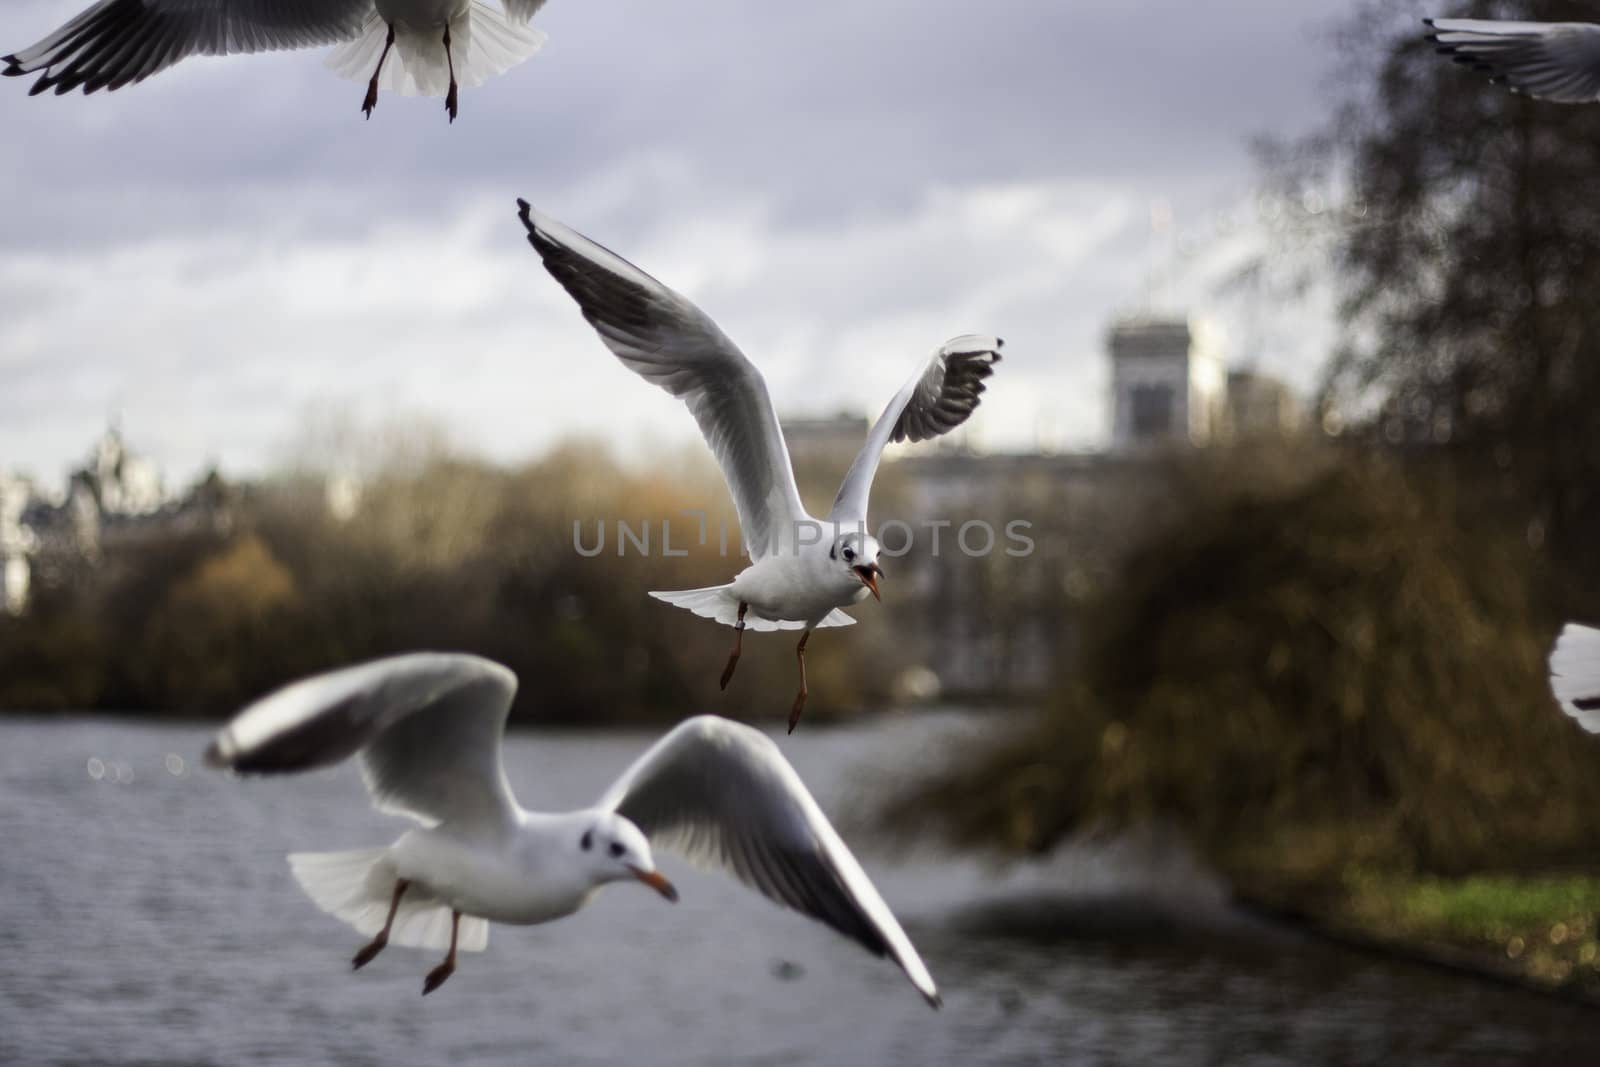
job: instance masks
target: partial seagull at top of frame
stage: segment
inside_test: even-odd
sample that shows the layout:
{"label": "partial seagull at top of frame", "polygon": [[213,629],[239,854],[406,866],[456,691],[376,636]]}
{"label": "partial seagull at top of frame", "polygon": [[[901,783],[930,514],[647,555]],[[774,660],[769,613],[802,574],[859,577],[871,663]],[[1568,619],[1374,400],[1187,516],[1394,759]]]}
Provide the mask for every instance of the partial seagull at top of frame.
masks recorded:
{"label": "partial seagull at top of frame", "polygon": [[112,90],[140,81],[192,55],[218,56],[338,44],[327,64],[342,77],[369,82],[361,110],[370,118],[380,90],[443,98],[451,122],[458,116],[458,86],[473,87],[521,62],[542,47],[546,35],[528,24],[546,0],[499,0],[499,8],[480,0],[101,0],[31,47],[0,58],[7,77],[40,73],[29,93]]}
{"label": "partial seagull at top of frame", "polygon": [[866,532],[869,493],[883,450],[890,442],[921,441],[942,435],[963,424],[977,407],[1004,343],[997,336],[960,336],[940,346],[887,405],[849,469],[825,520],[813,519],[802,506],[782,432],[762,375],[715,323],[694,304],[621,257],[518,200],[520,216],[547,270],[572,296],[607,347],[633,372],[686,402],[719,465],[732,496],[752,563],[726,585],[649,595],[736,629],[736,639],[719,682],[725,690],[741,657],[743,630],[803,629],[796,651],[801,683],[787,722],[791,733],[801,717],[807,696],[805,649],[813,628],[849,626],[856,621],[840,609],[870,596],[880,599],[879,543]]}
{"label": "partial seagull at top of frame", "polygon": [[1600,102],[1600,25],[1574,22],[1559,23],[1425,18],[1440,52],[1463,64],[1488,74],[1492,81],[1539,100],[1571,104]]}
{"label": "partial seagull at top of frame", "polygon": [[650,747],[590,807],[559,814],[529,812],[518,805],[504,772],[501,744],[517,678],[500,664],[467,654],[411,653],[304,678],[251,704],[220,730],[206,754],[209,763],[246,775],[287,774],[331,765],[355,754],[375,808],[420,822],[387,847],[288,856],[295,879],[318,906],[372,938],[352,959],[354,969],[367,965],[390,943],[447,953],[425,979],[423,993],[431,993],[455,971],[458,951],[485,950],[490,922],[535,925],[574,914],[608,883],[639,881],[673,902],[679,895],[654,862],[652,847],[679,853],[696,866],[724,871],[782,906],[823,922],[879,956],[893,959],[932,1007],[941,1005],[938,991],[920,957],[861,867],[771,739],[749,727],[710,715],[687,719]]}
{"label": "partial seagull at top of frame", "polygon": [[1564,711],[1588,731],[1600,734],[1600,630],[1569,622],[1561,633],[1549,659],[1552,691]]}

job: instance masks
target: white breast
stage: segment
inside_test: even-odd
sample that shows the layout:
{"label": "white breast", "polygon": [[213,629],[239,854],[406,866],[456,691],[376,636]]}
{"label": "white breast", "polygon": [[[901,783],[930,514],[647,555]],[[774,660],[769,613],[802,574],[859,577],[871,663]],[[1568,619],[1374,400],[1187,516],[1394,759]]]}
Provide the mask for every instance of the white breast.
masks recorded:
{"label": "white breast", "polygon": [[827,546],[804,549],[799,556],[781,555],[769,556],[741,572],[735,579],[730,592],[767,618],[778,620],[816,622],[833,610],[852,605],[868,594],[862,583],[827,555]]}
{"label": "white breast", "polygon": [[512,828],[504,835],[471,838],[459,836],[442,827],[408,832],[395,844],[394,853],[397,874],[422,886],[456,910],[496,922],[521,925],[541,923],[568,915],[580,908],[594,888],[588,879],[559,861],[562,854],[549,848],[525,827]]}

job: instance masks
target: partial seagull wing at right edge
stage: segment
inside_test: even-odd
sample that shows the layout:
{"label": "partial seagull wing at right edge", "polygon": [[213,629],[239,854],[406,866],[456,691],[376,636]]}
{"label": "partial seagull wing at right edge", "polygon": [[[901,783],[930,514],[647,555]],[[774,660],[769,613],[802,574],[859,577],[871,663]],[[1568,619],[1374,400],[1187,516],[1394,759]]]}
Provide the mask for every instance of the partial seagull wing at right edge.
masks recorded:
{"label": "partial seagull wing at right edge", "polygon": [[744,539],[756,561],[792,546],[798,525],[809,520],[802,506],[778,419],[761,374],[706,314],[689,301],[621,257],[519,200],[520,216],[548,272],[569,292],[602,340],[629,370],[686,402],[721,469],[737,509]]}
{"label": "partial seagull wing at right edge", "polygon": [[1516,92],[1547,101],[1572,104],[1600,102],[1600,25],[1585,23],[1550,23],[1460,19],[1427,19],[1440,51],[1467,65],[1478,68]]}
{"label": "partial seagull wing at right edge", "polygon": [[918,442],[946,434],[966,421],[976,409],[995,364],[999,362],[1003,340],[994,336],[964,335],[944,343],[922,369],[892,399],[869,432],[868,437],[846,475],[828,517],[829,523],[865,523],[871,488],[884,449],[890,442]]}
{"label": "partial seagull wing at right edge", "polygon": [[1588,731],[1600,734],[1600,630],[1569,622],[1563,629],[1549,659],[1549,666],[1552,692],[1566,713]]}

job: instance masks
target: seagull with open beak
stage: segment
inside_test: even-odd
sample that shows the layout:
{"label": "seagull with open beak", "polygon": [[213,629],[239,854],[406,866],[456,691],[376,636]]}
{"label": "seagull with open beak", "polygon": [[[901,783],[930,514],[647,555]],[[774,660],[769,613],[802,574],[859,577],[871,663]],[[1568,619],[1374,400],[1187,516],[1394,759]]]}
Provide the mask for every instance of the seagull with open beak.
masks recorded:
{"label": "seagull with open beak", "polygon": [[801,682],[787,721],[792,733],[808,699],[804,651],[813,628],[852,626],[855,620],[840,609],[871,595],[880,600],[880,544],[867,533],[868,497],[883,451],[892,442],[920,442],[949,432],[970,418],[1000,357],[1000,338],[966,334],[946,342],[927,358],[884,409],[851,466],[825,519],[811,518],[801,503],[784,438],[761,373],[701,309],[623,258],[519,200],[527,237],[551,275],[567,290],[604,343],[626,367],[685,402],[719,464],[737,508],[743,540],[753,562],[728,584],[700,589],[650,592],[653,597],[736,629],[736,639],[720,680],[725,690],[741,655],[743,630],[803,630],[796,649]]}

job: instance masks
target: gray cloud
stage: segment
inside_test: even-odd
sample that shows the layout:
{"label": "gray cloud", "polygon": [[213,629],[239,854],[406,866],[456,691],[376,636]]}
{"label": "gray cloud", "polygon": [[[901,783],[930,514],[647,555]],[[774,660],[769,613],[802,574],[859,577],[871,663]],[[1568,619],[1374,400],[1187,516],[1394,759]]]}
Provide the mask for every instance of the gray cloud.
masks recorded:
{"label": "gray cloud", "polygon": [[[214,456],[244,468],[263,462],[306,405],[332,396],[384,410],[408,404],[440,413],[476,443],[502,456],[543,446],[555,432],[608,429],[603,407],[575,404],[565,389],[637,412],[648,432],[688,432],[681,412],[616,369],[523,248],[510,201],[524,194],[701,300],[787,393],[815,407],[879,402],[928,347],[963,329],[999,331],[1019,350],[991,395],[1001,443],[1024,444],[1033,418],[1046,418],[1083,442],[1100,431],[1100,334],[1110,313],[1135,301],[1151,259],[1147,203],[1170,200],[1181,225],[1223,210],[1250,189],[1249,136],[1300,129],[1320,118],[1319,53],[1310,36],[1327,7],[1256,0],[1235,3],[841,0],[782,6],[738,0],[554,0],[537,21],[551,36],[542,54],[463,97],[461,120],[447,127],[439,101],[390,97],[363,123],[358,86],[333,76],[317,51],[191,62],[112,95],[27,98],[23,81],[0,82],[0,175],[12,193],[0,215],[0,463],[50,472],[78,452],[112,410],[123,409],[129,434],[183,469]],[[76,12],[74,0],[13,0],[1,48],[22,46]],[[537,364],[554,351],[568,364],[558,381]],[[1175,300],[1204,297],[1194,279],[1173,288]]]}

